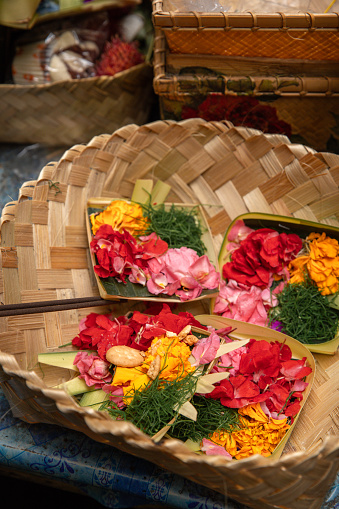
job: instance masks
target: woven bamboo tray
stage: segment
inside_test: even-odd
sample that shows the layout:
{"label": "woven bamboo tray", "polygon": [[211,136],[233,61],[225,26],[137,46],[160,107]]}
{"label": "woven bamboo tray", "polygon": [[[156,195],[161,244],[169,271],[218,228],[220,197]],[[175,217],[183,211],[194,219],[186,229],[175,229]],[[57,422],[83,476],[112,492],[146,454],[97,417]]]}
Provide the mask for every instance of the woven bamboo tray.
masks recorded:
{"label": "woven bamboo tray", "polygon": [[175,53],[230,55],[253,57],[300,58],[315,60],[338,60],[339,16],[335,13],[323,14],[301,13],[278,13],[264,14],[248,12],[240,13],[232,13],[168,12],[164,11],[164,0],[153,0],[153,25],[164,32],[171,51]]}
{"label": "woven bamboo tray", "polygon": [[67,146],[78,143],[87,143],[94,136],[107,132],[112,132],[125,125],[132,123],[143,125],[149,118],[149,114],[154,101],[152,86],[153,69],[149,64],[144,63],[110,77],[106,76],[64,81],[43,85],[0,85],[0,113],[2,121],[0,127],[0,142],[7,143],[39,143],[49,146]]}
{"label": "woven bamboo tray", "polygon": [[[1,385],[15,415],[25,421],[51,423],[78,430],[98,441],[143,458],[204,485],[253,508],[319,508],[336,473],[339,459],[338,406],[338,353],[332,356],[315,355],[316,369],[313,387],[282,457],[276,461],[257,456],[232,463],[220,457],[194,455],[178,441],[169,440],[157,445],[127,422],[116,422],[95,411],[79,407],[61,390],[48,388],[64,379],[65,372],[41,371],[37,365],[37,354],[54,349],[68,342],[77,334],[79,320],[90,312],[107,312],[108,308],[122,315],[126,310],[126,303],[100,301],[88,251],[84,210],[88,199],[93,196],[129,198],[137,178],[161,179],[172,187],[167,202],[196,202],[203,206],[218,252],[229,222],[243,212],[265,212],[303,218],[339,226],[339,155],[318,153],[306,146],[292,144],[285,136],[265,135],[258,130],[236,127],[226,123],[210,123],[197,119],[183,122],[159,121],[142,126],[128,125],[113,133],[95,137],[86,145],[76,145],[67,150],[58,162],[53,162],[42,168],[36,181],[28,182],[21,187],[17,201],[7,204],[2,211],[1,244],[1,300],[5,306],[12,305],[12,313],[0,308],[0,375]],[[209,313],[203,301],[181,305],[195,314]],[[35,303],[50,301],[49,309]],[[21,303],[39,308],[20,309]],[[54,306],[57,299],[64,304],[63,308]]]}
{"label": "woven bamboo tray", "polygon": [[[285,69],[281,72],[277,67],[277,59],[273,59],[277,69],[273,73],[268,63],[261,66],[261,75],[254,72],[250,73],[248,69],[248,63],[236,62],[237,70],[226,75],[217,71],[213,73],[209,67],[210,56],[201,59],[197,68],[186,68],[176,73],[171,72],[168,63],[169,50],[166,38],[162,30],[156,29],[155,34],[153,67],[154,71],[153,87],[155,92],[159,97],[161,118],[165,120],[181,120],[183,106],[195,107],[212,94],[219,94],[223,96],[232,96],[256,98],[260,104],[274,108],[279,119],[287,123],[290,127],[293,135],[298,136],[303,142],[319,151],[324,151],[333,134],[338,128],[337,124],[339,116],[339,65],[333,64],[327,67],[328,76],[320,72],[316,76],[315,68],[310,75],[298,73],[294,74],[287,74]],[[243,67],[245,72],[240,74]],[[266,74],[262,73],[266,68]]]}

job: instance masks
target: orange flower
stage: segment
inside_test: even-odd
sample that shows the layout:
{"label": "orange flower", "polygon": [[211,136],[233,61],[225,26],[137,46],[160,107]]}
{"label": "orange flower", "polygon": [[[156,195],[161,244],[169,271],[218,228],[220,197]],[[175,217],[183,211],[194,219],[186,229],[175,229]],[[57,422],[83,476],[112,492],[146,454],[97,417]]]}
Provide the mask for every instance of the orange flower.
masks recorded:
{"label": "orange flower", "polygon": [[289,283],[299,283],[304,281],[306,267],[310,278],[315,282],[322,295],[329,295],[337,292],[339,288],[338,282],[339,274],[339,244],[337,240],[327,237],[325,233],[311,233],[307,238],[309,249],[309,255],[298,257],[289,264],[289,269],[291,277]]}
{"label": "orange flower", "polygon": [[191,354],[190,348],[185,343],[181,342],[177,336],[172,337],[162,336],[154,338],[150,347],[145,353],[145,359],[141,366],[133,368],[116,367],[112,385],[117,386],[123,386],[124,398],[124,403],[128,404],[132,401],[135,391],[140,390],[145,387],[152,380],[147,374],[151,364],[159,354],[160,358],[160,365],[159,378],[171,381],[182,378],[195,369],[188,360]]}
{"label": "orange flower", "polygon": [[114,230],[118,230],[121,234],[125,228],[131,235],[142,234],[145,230],[148,224],[147,219],[143,217],[142,207],[137,204],[127,202],[123,200],[115,200],[100,213],[98,214],[91,214],[90,217],[93,233],[94,235],[103,224],[111,225]]}
{"label": "orange flower", "polygon": [[309,256],[305,255],[307,256],[300,256],[291,261],[288,267],[289,273],[290,271],[290,276],[289,283],[292,284],[298,284],[304,281],[305,276],[305,272],[307,269],[307,264],[309,260]]}
{"label": "orange flower", "polygon": [[241,429],[231,433],[223,432],[216,432],[209,438],[217,444],[224,446],[226,450],[234,459],[242,459],[257,454],[264,456],[270,456],[286,433],[290,426],[287,422],[287,418],[279,420],[270,418],[261,410],[260,402],[253,405],[249,405],[239,409]]}

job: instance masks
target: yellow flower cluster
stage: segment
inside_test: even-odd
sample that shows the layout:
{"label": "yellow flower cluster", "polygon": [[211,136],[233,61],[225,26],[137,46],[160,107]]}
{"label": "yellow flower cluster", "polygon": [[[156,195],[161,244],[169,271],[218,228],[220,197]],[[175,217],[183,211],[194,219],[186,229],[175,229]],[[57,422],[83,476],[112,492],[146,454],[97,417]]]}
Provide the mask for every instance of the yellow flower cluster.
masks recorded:
{"label": "yellow flower cluster", "polygon": [[103,224],[111,225],[113,229],[122,232],[124,228],[132,235],[141,235],[146,229],[148,224],[147,220],[143,215],[143,211],[141,206],[137,204],[127,202],[123,200],[115,200],[100,213],[96,215],[92,214],[90,217],[93,233],[94,235]]}
{"label": "yellow flower cluster", "polygon": [[182,378],[195,369],[188,360],[191,354],[190,348],[185,343],[181,342],[177,336],[172,337],[162,336],[153,340],[151,345],[146,352],[145,359],[142,365],[134,368],[117,367],[113,378],[112,385],[117,386],[123,386],[124,398],[124,403],[128,404],[132,401],[135,391],[140,390],[146,386],[152,379],[147,373],[158,356],[160,357],[159,379],[164,379],[171,381]]}
{"label": "yellow flower cluster", "polygon": [[306,268],[309,276],[316,284],[322,295],[329,295],[337,292],[339,288],[338,284],[339,272],[339,244],[337,240],[327,237],[325,233],[311,233],[306,240],[309,242],[309,254],[307,255],[298,257],[289,264],[289,269],[291,277],[289,283],[299,283],[304,281],[305,272]]}
{"label": "yellow flower cluster", "polygon": [[270,418],[261,410],[260,402],[253,405],[249,405],[238,410],[240,417],[241,429],[230,433],[220,431],[216,432],[210,437],[211,441],[224,447],[231,456],[236,459],[246,458],[255,454],[265,456],[270,456],[289,428],[290,426],[287,422],[287,418],[279,420]]}

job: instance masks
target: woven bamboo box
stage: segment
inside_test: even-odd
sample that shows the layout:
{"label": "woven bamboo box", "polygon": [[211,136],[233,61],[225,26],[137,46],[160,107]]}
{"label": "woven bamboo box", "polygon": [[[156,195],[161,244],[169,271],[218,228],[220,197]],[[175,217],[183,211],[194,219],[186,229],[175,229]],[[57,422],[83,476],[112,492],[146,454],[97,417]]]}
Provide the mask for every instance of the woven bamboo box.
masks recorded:
{"label": "woven bamboo box", "polygon": [[[233,126],[226,122],[207,122],[198,118],[181,122],[159,121],[141,126],[127,125],[113,133],[94,137],[89,143],[70,147],[57,162],[51,162],[41,169],[36,181],[27,182],[20,188],[17,200],[6,205],[2,212],[0,289],[3,305],[0,311],[0,383],[14,414],[25,421],[52,423],[80,431],[100,442],[145,459],[254,508],[262,509],[319,509],[337,471],[339,460],[338,400],[337,395],[339,354],[329,355],[314,354],[316,369],[312,389],[281,458],[276,460],[258,456],[230,462],[219,456],[195,455],[177,440],[165,440],[157,445],[129,422],[115,421],[96,411],[80,407],[61,389],[52,389],[53,384],[62,382],[64,374],[39,370],[37,355],[65,345],[78,333],[80,320],[91,312],[103,313],[110,310],[121,315],[131,309],[131,303],[101,301],[90,260],[84,210],[88,199],[93,196],[128,199],[138,178],[166,181],[171,189],[166,201],[174,203],[197,203],[203,207],[213,238],[214,247],[218,252],[231,220],[246,212],[277,214],[339,226],[339,156],[331,153],[321,153],[301,144],[292,144],[286,136],[266,134],[254,129]],[[204,300],[180,305],[195,315],[208,314]]]}
{"label": "woven bamboo box", "polygon": [[163,0],[153,0],[153,21],[154,27],[163,31],[171,51],[175,53],[230,55],[253,57],[293,58],[302,58],[314,60],[327,60],[338,61],[339,19],[337,13],[318,14],[308,13],[266,13],[262,14],[250,12],[235,13],[215,12],[211,13],[193,12],[165,12]]}
{"label": "woven bamboo box", "polygon": [[[156,28],[154,48],[154,77],[153,84],[155,93],[159,96],[161,118],[176,120],[200,116],[206,120],[229,120],[234,124],[257,128],[267,132],[287,134],[294,141],[299,141],[318,150],[329,150],[338,144],[339,97],[339,67],[334,62],[281,59],[240,58],[205,55],[175,54],[171,51],[164,31]],[[232,104],[237,100],[237,107],[232,111],[239,112],[231,116],[222,116],[223,107],[228,112],[228,102]],[[264,127],[264,123],[270,116],[273,120]]]}

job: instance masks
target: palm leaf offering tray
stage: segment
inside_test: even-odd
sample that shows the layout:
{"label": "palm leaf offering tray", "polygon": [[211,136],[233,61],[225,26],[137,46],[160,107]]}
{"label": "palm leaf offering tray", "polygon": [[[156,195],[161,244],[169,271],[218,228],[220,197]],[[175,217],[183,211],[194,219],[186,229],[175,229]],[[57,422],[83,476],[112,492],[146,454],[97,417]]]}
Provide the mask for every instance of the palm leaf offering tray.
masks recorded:
{"label": "palm leaf offering tray", "polygon": [[94,271],[98,283],[100,295],[106,299],[126,298],[136,300],[159,300],[183,302],[201,298],[217,296],[220,278],[217,260],[210,231],[201,207],[196,205],[174,204],[164,204],[163,200],[170,190],[168,186],[159,180],[153,190],[153,180],[138,180],[135,187],[130,201],[124,200],[109,200],[101,198],[90,199],[87,204],[87,230]]}
{"label": "palm leaf offering tray", "polygon": [[338,227],[277,215],[247,213],[237,217],[230,225],[226,233],[219,255],[219,261],[223,277],[220,294],[213,302],[211,308],[214,313],[227,317],[277,329],[305,344],[310,351],[326,354],[335,354],[339,344],[339,231]]}
{"label": "palm leaf offering tray", "polygon": [[[211,238],[215,254],[219,252],[229,226],[240,216],[249,212],[288,216],[294,226],[301,219],[339,229],[338,155],[317,152],[305,146],[293,144],[284,136],[264,134],[257,130],[233,126],[228,123],[193,119],[181,122],[160,121],[141,126],[128,125],[111,134],[98,135],[86,145],[74,145],[57,161],[44,166],[36,181],[27,182],[20,188],[18,199],[5,205],[1,216],[0,325],[0,384],[15,416],[30,423],[41,422],[78,430],[99,442],[144,459],[255,509],[319,509],[336,474],[339,461],[337,386],[339,381],[338,352],[325,356],[283,332],[211,313],[210,307],[214,289],[202,289],[211,293],[183,301],[175,295],[123,296],[114,291],[103,297],[94,267],[98,264],[91,250],[91,214],[98,216],[114,202],[143,204],[151,196],[151,205],[195,210],[202,228],[207,257],[217,270],[218,264],[209,248]],[[131,272],[125,272],[125,281],[130,283]],[[122,282],[116,282],[119,288],[128,287]],[[141,418],[145,409],[148,419]]]}
{"label": "palm leaf offering tray", "polygon": [[75,371],[75,377],[56,387],[63,388],[83,407],[89,406],[110,415],[113,419],[131,422],[157,442],[166,436],[179,439],[199,453],[223,455],[230,459],[241,459],[256,454],[279,457],[311,389],[315,370],[314,358],[302,344],[275,331],[256,331],[255,326],[243,327],[234,320],[231,325],[226,319],[203,315],[197,319],[189,312],[172,313],[166,303],[159,313],[151,315],[135,311],[130,317],[91,313],[82,321],[79,333],[72,341],[75,351],[61,351],[39,354],[38,361],[43,364],[67,368]]}

